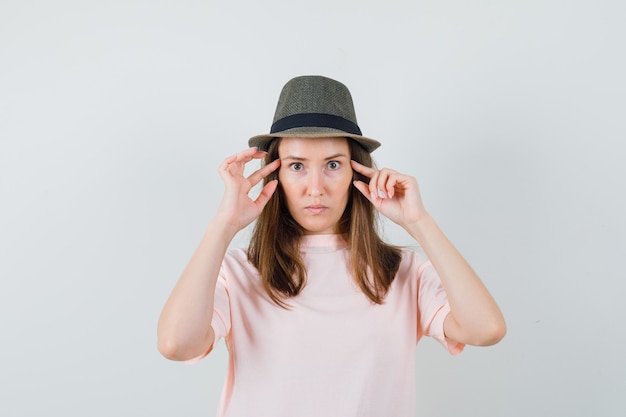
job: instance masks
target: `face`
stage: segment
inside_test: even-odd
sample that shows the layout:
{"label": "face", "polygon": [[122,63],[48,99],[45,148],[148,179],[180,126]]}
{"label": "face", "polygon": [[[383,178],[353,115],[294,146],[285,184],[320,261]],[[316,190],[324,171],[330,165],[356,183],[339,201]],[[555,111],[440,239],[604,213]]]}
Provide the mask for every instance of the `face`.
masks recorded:
{"label": "face", "polygon": [[353,173],[350,163],[350,151],[347,139],[343,138],[283,138],[279,144],[278,151],[281,163],[278,174],[279,183],[283,190],[289,211],[292,216],[304,230],[306,234],[329,234],[336,233],[338,223],[348,202]]}

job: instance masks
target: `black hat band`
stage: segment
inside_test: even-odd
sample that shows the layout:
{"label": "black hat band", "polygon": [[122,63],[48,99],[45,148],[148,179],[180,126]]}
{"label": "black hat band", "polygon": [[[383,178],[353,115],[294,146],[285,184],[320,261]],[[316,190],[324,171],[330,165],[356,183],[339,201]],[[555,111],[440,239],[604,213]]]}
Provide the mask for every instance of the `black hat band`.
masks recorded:
{"label": "black hat band", "polygon": [[270,132],[271,134],[295,128],[304,127],[315,127],[332,128],[356,135],[362,135],[361,131],[358,125],[342,117],[334,115],[322,113],[301,113],[288,116],[278,120],[272,126]]}

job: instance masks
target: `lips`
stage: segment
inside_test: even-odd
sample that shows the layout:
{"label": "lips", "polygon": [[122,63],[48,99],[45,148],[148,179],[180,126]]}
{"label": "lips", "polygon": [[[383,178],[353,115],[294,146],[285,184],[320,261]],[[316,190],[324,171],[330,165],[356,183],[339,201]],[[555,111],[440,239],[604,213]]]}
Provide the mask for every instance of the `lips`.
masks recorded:
{"label": "lips", "polygon": [[312,214],[319,214],[326,210],[328,207],[322,205],[318,205],[317,204],[313,205],[310,205],[305,207],[305,210]]}

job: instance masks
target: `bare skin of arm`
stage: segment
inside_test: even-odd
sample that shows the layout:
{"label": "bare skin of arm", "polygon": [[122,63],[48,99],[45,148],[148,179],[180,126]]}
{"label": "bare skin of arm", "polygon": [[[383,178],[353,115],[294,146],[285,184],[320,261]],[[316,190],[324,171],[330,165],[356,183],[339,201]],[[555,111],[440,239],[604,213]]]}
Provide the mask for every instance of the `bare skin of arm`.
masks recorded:
{"label": "bare skin of arm", "polygon": [[254,172],[248,178],[244,177],[245,164],[253,160],[262,158],[266,155],[255,148],[251,148],[225,159],[218,170],[225,185],[225,191],[217,213],[209,224],[199,245],[176,284],[160,315],[157,332],[158,340],[158,349],[165,358],[176,360],[189,360],[205,354],[212,349],[215,337],[211,326],[215,289],[221,264],[229,244],[238,232],[256,219],[269,199],[276,190],[277,182],[272,180],[266,184],[255,201],[248,196],[251,189],[279,166],[281,162],[275,161]]}
{"label": "bare skin of arm", "polygon": [[451,310],[444,322],[444,332],[449,339],[471,345],[480,346],[493,345],[502,339],[506,332],[506,324],[500,309],[487,289],[473,269],[448,239],[424,207],[416,179],[389,169],[375,170],[352,161],[352,168],[370,179],[369,184],[359,181],[354,182],[355,187],[373,204],[378,211],[405,229],[422,247],[438,273],[449,300]]}

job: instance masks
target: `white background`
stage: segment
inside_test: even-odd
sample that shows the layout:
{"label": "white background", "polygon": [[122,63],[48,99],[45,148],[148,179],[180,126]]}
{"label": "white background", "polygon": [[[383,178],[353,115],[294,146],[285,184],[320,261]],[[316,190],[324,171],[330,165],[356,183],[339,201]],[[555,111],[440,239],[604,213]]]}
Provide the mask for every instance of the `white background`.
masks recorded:
{"label": "white background", "polygon": [[[626,100],[625,7],[621,1],[269,1],[0,1],[0,416],[209,416],[215,413],[227,364],[223,342],[214,354],[195,366],[165,361],[156,350],[156,323],[160,309],[212,216],[223,189],[215,168],[223,158],[246,147],[249,136],[268,132],[280,88],[292,76],[315,73],[339,79],[351,89],[362,131],[384,143],[374,154],[379,166],[388,166],[418,177],[427,208],[488,285],[506,315],[509,333],[501,343],[491,348],[469,348],[456,358],[428,339],[418,347],[418,406],[421,416],[626,416],[626,361],[624,357],[626,214],[625,179]],[[392,243],[411,243],[401,231],[389,224],[385,234]],[[233,244],[244,245],[248,236],[243,232]]]}

